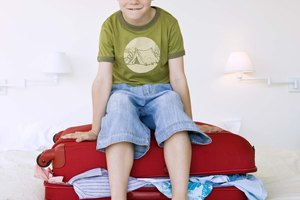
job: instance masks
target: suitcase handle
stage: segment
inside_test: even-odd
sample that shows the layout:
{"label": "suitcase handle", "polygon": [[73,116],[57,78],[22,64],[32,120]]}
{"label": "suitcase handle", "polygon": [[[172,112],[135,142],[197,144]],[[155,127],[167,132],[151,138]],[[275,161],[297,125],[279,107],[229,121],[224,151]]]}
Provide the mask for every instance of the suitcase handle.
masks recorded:
{"label": "suitcase handle", "polygon": [[55,155],[55,151],[52,149],[48,149],[50,150],[45,150],[45,151],[38,155],[37,160],[36,158],[37,165],[44,168],[44,167],[48,167],[51,163],[53,159],[54,160]]}
{"label": "suitcase handle", "polygon": [[64,144],[60,144],[53,149],[49,149],[44,151],[40,154],[38,156],[36,160],[38,166],[42,167],[43,168],[48,167],[52,162],[53,161],[56,168],[60,168],[64,166],[65,164],[65,151]]}

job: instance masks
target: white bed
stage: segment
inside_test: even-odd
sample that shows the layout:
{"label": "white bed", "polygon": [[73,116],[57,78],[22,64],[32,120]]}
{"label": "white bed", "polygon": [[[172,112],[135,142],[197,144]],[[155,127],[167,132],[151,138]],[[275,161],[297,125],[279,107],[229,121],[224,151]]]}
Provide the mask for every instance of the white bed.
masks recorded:
{"label": "white bed", "polygon": [[[270,148],[256,147],[256,164],[259,170],[254,174],[263,181],[265,187],[268,192],[268,200],[300,200],[300,152],[282,150]],[[1,185],[0,190],[0,200],[43,200],[44,196],[44,190],[42,181],[33,177],[36,156],[41,152],[39,151],[0,151],[0,181]]]}
{"label": "white bed", "polygon": [[0,200],[44,200],[44,194],[43,181],[38,179],[34,178],[33,173],[34,175],[35,160],[36,156],[40,153],[37,151],[0,151],[0,185],[1,183],[0,192]]}
{"label": "white bed", "polygon": [[300,151],[292,151],[273,148],[256,147],[256,164],[259,171],[254,174],[262,180],[266,189],[268,193],[268,200],[300,200]]}

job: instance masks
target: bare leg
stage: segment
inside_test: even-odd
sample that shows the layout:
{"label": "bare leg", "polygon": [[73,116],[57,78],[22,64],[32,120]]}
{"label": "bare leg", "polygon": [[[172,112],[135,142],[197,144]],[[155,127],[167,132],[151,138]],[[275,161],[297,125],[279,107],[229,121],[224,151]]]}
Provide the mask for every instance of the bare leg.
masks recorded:
{"label": "bare leg", "polygon": [[187,132],[178,132],[170,137],[164,144],[164,155],[172,185],[172,200],[188,200],[187,194],[189,174],[190,170],[191,156],[191,145],[189,137]]}
{"label": "bare leg", "polygon": [[119,143],[113,144],[106,148],[106,156],[109,178],[111,194],[111,200],[126,200],[127,196],[128,180],[132,166],[134,157],[134,153],[133,146],[131,143],[125,142],[121,142]]}

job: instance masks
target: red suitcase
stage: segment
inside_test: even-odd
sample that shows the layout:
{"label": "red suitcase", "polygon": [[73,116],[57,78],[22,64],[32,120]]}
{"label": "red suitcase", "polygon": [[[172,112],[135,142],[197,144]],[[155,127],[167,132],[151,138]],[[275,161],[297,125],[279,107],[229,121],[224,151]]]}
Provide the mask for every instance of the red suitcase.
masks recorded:
{"label": "red suitcase", "polygon": [[[222,131],[217,133],[208,133],[213,142],[208,145],[192,145],[192,152],[191,175],[211,175],[224,174],[222,175],[247,173],[256,171],[254,155],[254,149],[248,141],[240,136],[226,131]],[[78,143],[70,139],[60,139],[61,135],[77,131],[85,131],[90,130],[91,125],[85,125],[81,126],[73,127],[60,132],[54,136],[55,143],[52,148],[41,153],[37,158],[38,165],[45,167],[52,163],[53,176],[64,176],[65,182],[76,175],[97,167],[106,168],[106,164],[105,153],[96,151],[96,141],[87,141]],[[150,149],[145,156],[135,161],[131,172],[131,176],[136,177],[163,177],[168,175],[167,169],[163,157],[163,150],[157,146],[155,139],[152,137]],[[45,183],[45,199],[49,200],[60,199],[61,196],[75,196],[67,199],[78,199],[72,187],[68,186]],[[143,188],[142,189],[129,193],[129,199],[140,199],[137,197],[141,195],[141,199],[167,199],[154,188],[150,190]],[[243,193],[233,187],[227,188],[218,188],[213,190],[210,199],[221,199],[213,196],[221,195],[227,193],[226,198],[233,194],[232,200],[238,200],[247,199]]]}

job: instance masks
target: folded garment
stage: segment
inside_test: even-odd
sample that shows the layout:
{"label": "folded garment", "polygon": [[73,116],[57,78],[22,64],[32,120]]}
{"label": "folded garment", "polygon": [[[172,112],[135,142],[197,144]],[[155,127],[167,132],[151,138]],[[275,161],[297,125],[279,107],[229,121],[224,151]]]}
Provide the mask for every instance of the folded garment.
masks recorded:
{"label": "folded garment", "polygon": [[[219,187],[234,186],[243,191],[249,200],[262,200],[266,199],[267,193],[264,188],[262,182],[253,175],[246,174],[242,175],[216,175],[200,177],[194,176],[190,177],[188,185],[188,194],[189,200],[202,200],[209,195],[212,191],[214,187]],[[68,181],[69,184],[73,185],[75,191],[80,199],[97,198],[110,197],[110,192],[108,176],[107,170],[99,168],[95,168],[73,177],[73,178]],[[163,194],[169,198],[172,198],[171,183],[169,178],[139,178],[129,177],[128,192],[133,191],[142,187],[155,187]]]}

